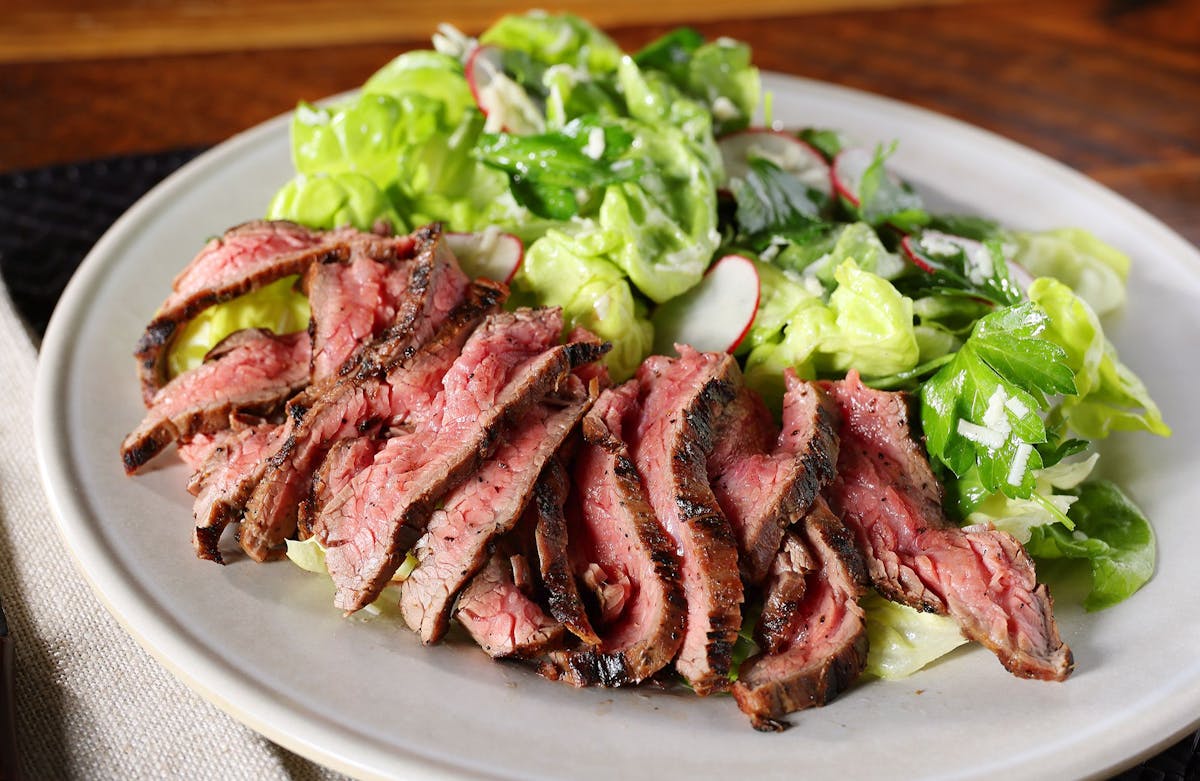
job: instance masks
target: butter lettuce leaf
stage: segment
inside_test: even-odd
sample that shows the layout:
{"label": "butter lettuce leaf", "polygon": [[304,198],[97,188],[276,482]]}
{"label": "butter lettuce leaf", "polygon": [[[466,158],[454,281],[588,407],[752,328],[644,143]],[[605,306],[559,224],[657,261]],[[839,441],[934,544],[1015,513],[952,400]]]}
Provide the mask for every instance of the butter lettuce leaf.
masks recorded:
{"label": "butter lettuce leaf", "polygon": [[298,174],[275,195],[267,209],[267,219],[289,220],[317,229],[329,229],[350,225],[360,230],[369,231],[381,220],[389,224],[394,231],[402,233],[408,230],[408,226],[395,210],[391,202],[370,178],[358,173],[348,171],[335,174]]}
{"label": "butter lettuce leaf", "polygon": [[865,673],[885,679],[900,679],[910,675],[967,642],[957,622],[952,617],[920,612],[872,593],[862,600],[866,618],[869,647]]}
{"label": "butter lettuce leaf", "polygon": [[1059,229],[1040,232],[1018,232],[1014,234],[1015,248],[1013,259],[1036,277],[1051,277],[1064,283],[1089,304],[1096,314],[1102,317],[1120,308],[1125,302],[1125,285],[1130,265],[1130,258],[1083,229]]}
{"label": "butter lettuce leaf", "polygon": [[1074,490],[1077,499],[1067,512],[1075,527],[1070,531],[1060,524],[1035,527],[1026,546],[1030,554],[1039,559],[1071,559],[1086,562],[1091,571],[1092,587],[1084,602],[1084,608],[1090,611],[1103,609],[1126,599],[1147,582],[1153,573],[1156,559],[1155,538],[1152,528],[1142,512],[1115,484],[1101,479],[1084,483]]}

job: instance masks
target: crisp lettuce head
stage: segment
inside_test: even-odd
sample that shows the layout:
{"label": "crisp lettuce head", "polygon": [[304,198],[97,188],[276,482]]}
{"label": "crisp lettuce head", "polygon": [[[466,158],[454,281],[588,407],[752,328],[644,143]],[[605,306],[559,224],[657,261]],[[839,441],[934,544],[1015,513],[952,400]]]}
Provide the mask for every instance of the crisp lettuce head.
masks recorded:
{"label": "crisp lettuce head", "polygon": [[531,297],[536,304],[563,307],[566,329],[583,326],[612,343],[614,348],[604,359],[614,379],[620,381],[632,375],[643,358],[650,352],[653,341],[653,330],[644,304],[636,298],[627,279],[621,270],[605,258],[607,237],[602,231],[585,230],[574,236],[554,229],[530,246],[515,282],[519,295]]}
{"label": "crisp lettuce head", "polygon": [[913,329],[913,301],[900,294],[888,281],[877,275],[860,269],[854,261],[848,259],[837,268],[835,275],[838,286],[830,296],[829,307],[834,317],[834,327],[822,341],[821,349],[828,357],[827,366],[840,373],[855,368],[865,377],[882,376],[900,373],[916,366],[919,358],[919,349]]}
{"label": "crisp lettuce head", "polygon": [[1047,338],[1061,347],[1066,353],[1066,364],[1074,373],[1077,395],[1064,397],[1054,414],[1062,417],[1071,429],[1089,439],[1102,438],[1114,430],[1142,430],[1163,436],[1171,434],[1159,409],[1138,377],[1118,360],[1115,348],[1105,337],[1098,316],[1085,300],[1060,281],[1045,277],[1035,280],[1027,294],[1048,316]]}
{"label": "crisp lettuce head", "polygon": [[334,174],[298,174],[275,195],[268,207],[266,218],[288,220],[317,229],[329,229],[350,225],[360,230],[369,231],[382,219],[398,232],[406,232],[408,228],[391,203],[369,177],[350,171]]}
{"label": "crisp lettuce head", "polygon": [[1037,559],[1068,559],[1086,563],[1091,572],[1092,588],[1084,601],[1084,608],[1090,611],[1103,609],[1122,601],[1132,595],[1153,575],[1156,553],[1153,529],[1140,509],[1112,482],[1098,480],[1086,482],[1074,489],[1077,499],[1070,508],[1069,515],[1074,527],[1070,530],[1061,524],[1034,527],[1025,548]]}
{"label": "crisp lettuce head", "polygon": [[480,36],[480,43],[495,45],[508,50],[523,52],[536,62],[546,66],[564,64],[585,69],[593,75],[607,73],[615,69],[622,54],[621,50],[607,35],[585,20],[572,14],[549,14],[538,10],[524,14],[505,15]]}
{"label": "crisp lettuce head", "polygon": [[1036,277],[1051,277],[1067,285],[1101,317],[1121,307],[1125,300],[1125,285],[1130,265],[1129,257],[1099,239],[1089,232],[1081,229],[1060,229],[1034,233],[1020,232],[1014,234],[1016,249],[1013,259]]}
{"label": "crisp lettuce head", "polygon": [[967,642],[956,621],[951,617],[921,612],[900,604],[892,602],[873,593],[861,600],[865,610],[869,645],[866,673],[886,679],[897,679],[907,677]]}
{"label": "crisp lettuce head", "polygon": [[310,312],[307,298],[296,289],[298,278],[292,275],[228,302],[204,310],[183,329],[174,340],[167,358],[168,374],[172,377],[200,365],[205,355],[225,337],[239,330],[250,328],[264,328],[280,334],[304,330],[308,327]]}

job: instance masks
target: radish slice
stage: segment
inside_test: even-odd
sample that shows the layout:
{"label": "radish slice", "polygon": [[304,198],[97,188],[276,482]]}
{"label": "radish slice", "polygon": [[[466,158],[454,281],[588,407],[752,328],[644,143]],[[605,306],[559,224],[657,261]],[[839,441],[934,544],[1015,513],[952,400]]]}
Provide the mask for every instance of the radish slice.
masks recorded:
{"label": "radish slice", "polygon": [[545,124],[543,111],[522,87],[505,73],[502,66],[502,51],[496,46],[485,45],[474,48],[468,56],[464,69],[465,76],[476,104],[485,117],[485,132],[507,132],[515,134],[529,134],[543,132]]}
{"label": "radish slice", "polygon": [[[969,280],[976,284],[982,284],[995,275],[994,261],[988,247],[980,241],[935,230],[925,230],[918,236],[907,235],[902,238],[901,245],[904,254],[919,268],[928,273],[934,273],[940,264],[936,258],[951,256],[961,249],[965,256],[964,272]],[[1007,257],[1006,264],[1013,280],[1024,292],[1032,283],[1033,277],[1026,269]]]}
{"label": "radish slice", "polygon": [[865,148],[857,147],[852,147],[843,150],[835,157],[831,169],[831,177],[834,190],[853,205],[857,207],[861,204],[860,190],[861,182],[864,175],[874,159],[874,154]]}
{"label": "radish slice", "polygon": [[792,174],[807,187],[828,196],[832,191],[829,166],[819,152],[800,139],[786,132],[762,128],[750,128],[725,135],[718,142],[728,179],[744,178],[749,170],[749,161],[754,158],[764,159]]}
{"label": "radish slice", "polygon": [[524,245],[517,236],[492,228],[478,233],[446,233],[445,238],[447,244],[458,260],[461,268],[469,277],[476,278],[480,277],[508,284],[517,272],[523,259]]}
{"label": "radish slice", "polygon": [[684,294],[661,305],[654,314],[655,351],[667,355],[675,344],[687,344],[700,351],[733,352],[747,335],[754,320],[760,298],[760,280],[754,261],[740,255],[726,255],[714,263],[699,284]]}

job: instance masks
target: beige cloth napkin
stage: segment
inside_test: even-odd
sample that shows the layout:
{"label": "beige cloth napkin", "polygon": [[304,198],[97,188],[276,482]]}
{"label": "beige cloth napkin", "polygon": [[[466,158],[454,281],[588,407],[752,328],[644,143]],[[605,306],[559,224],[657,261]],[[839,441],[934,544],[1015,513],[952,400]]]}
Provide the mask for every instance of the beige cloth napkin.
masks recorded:
{"label": "beige cloth napkin", "polygon": [[35,460],[31,416],[36,352],[5,290],[0,285],[0,595],[15,645],[17,731],[28,779],[341,779],[340,775],[297,756],[232,719],[179,682],[135,642],[102,607],[79,572],[61,540],[43,494]]}

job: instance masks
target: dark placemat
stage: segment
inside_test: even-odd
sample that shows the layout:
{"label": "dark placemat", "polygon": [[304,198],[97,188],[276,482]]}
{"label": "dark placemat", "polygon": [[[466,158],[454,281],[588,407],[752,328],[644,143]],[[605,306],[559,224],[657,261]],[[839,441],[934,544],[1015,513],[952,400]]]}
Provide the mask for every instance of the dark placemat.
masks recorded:
{"label": "dark placemat", "polygon": [[[77,265],[109,226],[151,187],[201,152],[201,147],[147,155],[134,155],[0,174],[0,272],[18,310],[40,336],[44,331],[55,303]],[[1155,757],[1115,777],[1116,781],[1200,781],[1200,731],[1183,739]]]}
{"label": "dark placemat", "polygon": [[53,308],[76,267],[109,226],[140,197],[162,179],[198,154],[202,148],[169,151],[161,154],[124,156],[0,174],[0,273],[19,312],[39,335],[44,332]]}

